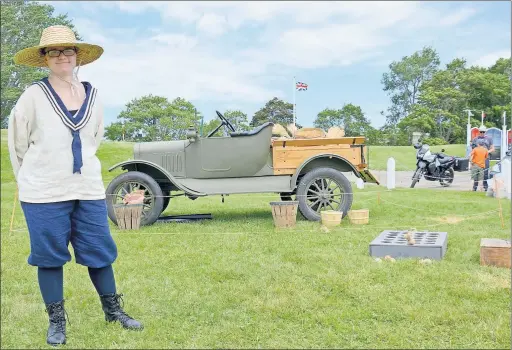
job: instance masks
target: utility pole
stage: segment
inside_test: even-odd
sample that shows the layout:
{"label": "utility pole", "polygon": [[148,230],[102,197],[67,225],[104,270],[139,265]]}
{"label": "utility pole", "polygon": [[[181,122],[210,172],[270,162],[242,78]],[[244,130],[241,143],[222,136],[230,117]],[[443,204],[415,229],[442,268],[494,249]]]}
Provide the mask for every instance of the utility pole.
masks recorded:
{"label": "utility pole", "polygon": [[500,159],[502,159],[506,156],[506,152],[508,149],[508,137],[506,121],[506,111],[503,111],[503,116],[502,135],[500,148],[501,150]]}
{"label": "utility pole", "polygon": [[467,129],[466,146],[468,147],[470,146],[471,138],[471,126],[470,117],[473,116],[473,115],[470,109],[465,109],[464,112],[467,112],[468,116],[467,125]]}

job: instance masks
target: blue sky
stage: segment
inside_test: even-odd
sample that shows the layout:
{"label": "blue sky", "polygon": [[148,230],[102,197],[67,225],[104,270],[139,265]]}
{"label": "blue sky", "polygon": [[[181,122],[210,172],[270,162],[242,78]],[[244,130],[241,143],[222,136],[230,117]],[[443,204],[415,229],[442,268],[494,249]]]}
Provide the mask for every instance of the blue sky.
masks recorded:
{"label": "blue sky", "polygon": [[91,82],[100,90],[105,109],[105,124],[110,124],[130,99],[149,94],[164,96],[171,100],[179,96],[191,101],[205,117],[205,122],[215,117],[215,110],[240,109],[250,117],[270,99],[275,96],[293,102],[293,77],[309,85],[307,92],[296,92],[297,121],[304,126],[311,126],[318,113],[325,108],[341,108],[346,102],[359,105],[376,128],[386,122],[379,112],[389,107],[389,97],[382,89],[381,78],[390,63],[429,45],[438,50],[443,66],[457,56],[465,58],[469,65],[490,66],[500,57],[511,57],[511,3],[486,1],[426,2],[350,2],[346,1],[334,2],[240,2],[202,2],[68,1],[48,1],[58,13],[68,13],[84,41],[102,45],[106,51],[99,60],[80,69],[80,78]]}

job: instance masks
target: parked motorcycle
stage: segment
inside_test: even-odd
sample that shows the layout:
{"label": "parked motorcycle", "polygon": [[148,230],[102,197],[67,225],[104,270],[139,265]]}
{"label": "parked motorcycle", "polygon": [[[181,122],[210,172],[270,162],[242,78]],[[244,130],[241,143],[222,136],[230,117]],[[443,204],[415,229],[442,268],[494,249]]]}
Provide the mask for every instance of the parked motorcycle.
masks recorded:
{"label": "parked motorcycle", "polygon": [[410,188],[414,188],[415,184],[421,179],[422,175],[426,181],[439,181],[442,186],[447,187],[452,184],[454,177],[454,170],[453,168],[456,161],[456,157],[448,156],[443,153],[446,150],[442,149],[440,153],[432,153],[428,144],[417,143],[412,146],[417,150],[416,156],[417,162],[416,166],[417,166],[416,170],[412,178],[412,182]]}

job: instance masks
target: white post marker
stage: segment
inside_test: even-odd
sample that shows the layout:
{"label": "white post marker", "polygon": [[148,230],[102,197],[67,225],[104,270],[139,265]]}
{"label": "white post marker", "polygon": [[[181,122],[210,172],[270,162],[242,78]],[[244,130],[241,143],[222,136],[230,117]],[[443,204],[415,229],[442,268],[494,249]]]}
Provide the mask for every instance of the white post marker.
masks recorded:
{"label": "white post marker", "polygon": [[356,185],[358,189],[364,189],[364,182],[361,178],[357,178],[356,181]]}
{"label": "white post marker", "polygon": [[387,163],[387,177],[386,175],[387,183],[387,187],[389,190],[395,188],[395,161],[393,157],[389,157]]}
{"label": "white post marker", "polygon": [[504,195],[509,199],[511,199],[511,163],[509,159],[504,159],[501,164],[501,167],[502,179],[504,182]]}

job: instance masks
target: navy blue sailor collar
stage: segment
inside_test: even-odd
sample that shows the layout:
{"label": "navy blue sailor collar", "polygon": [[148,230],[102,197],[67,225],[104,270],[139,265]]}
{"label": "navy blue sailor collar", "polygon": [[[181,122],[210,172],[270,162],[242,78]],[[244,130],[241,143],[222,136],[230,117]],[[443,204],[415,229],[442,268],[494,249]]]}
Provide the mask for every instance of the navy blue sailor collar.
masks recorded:
{"label": "navy blue sailor collar", "polygon": [[49,82],[47,76],[39,81],[34,83],[40,86],[48,99],[52,107],[58,116],[60,117],[64,124],[74,131],[78,130],[85,126],[91,117],[97,91],[89,82],[82,82],[85,89],[86,96],[82,105],[74,115],[71,114]]}

